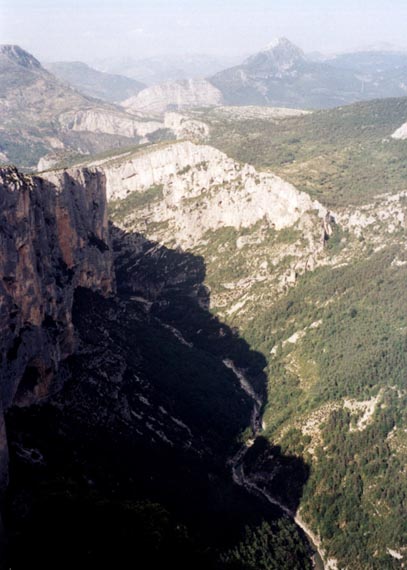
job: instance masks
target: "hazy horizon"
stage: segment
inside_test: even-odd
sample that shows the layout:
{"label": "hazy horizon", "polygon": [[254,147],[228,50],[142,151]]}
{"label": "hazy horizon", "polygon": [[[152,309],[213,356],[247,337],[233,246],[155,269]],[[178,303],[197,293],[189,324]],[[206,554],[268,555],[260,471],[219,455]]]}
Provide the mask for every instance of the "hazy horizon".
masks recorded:
{"label": "hazy horizon", "polygon": [[160,0],[141,1],[121,0],[61,0],[57,3],[50,0],[0,0],[0,43],[16,43],[43,61],[66,61],[79,60],[89,62],[99,59],[128,57],[137,59],[165,55],[179,56],[183,55],[242,56],[258,51],[276,37],[284,36],[307,52],[335,53],[356,50],[372,44],[389,43],[400,49],[406,49],[404,25],[407,18],[407,7],[402,0],[394,0],[390,10],[384,0],[372,0],[363,7],[355,7],[350,0],[334,1],[328,6],[321,0],[309,0],[306,6],[297,0],[276,1],[254,0],[249,4],[241,0],[216,2],[212,0],[175,0],[171,2]]}

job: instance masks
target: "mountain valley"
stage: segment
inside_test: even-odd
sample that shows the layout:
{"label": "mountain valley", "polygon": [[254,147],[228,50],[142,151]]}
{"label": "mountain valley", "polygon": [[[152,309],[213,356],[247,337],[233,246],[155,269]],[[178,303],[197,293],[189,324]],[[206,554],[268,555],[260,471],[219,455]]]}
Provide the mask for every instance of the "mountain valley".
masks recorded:
{"label": "mountain valley", "polygon": [[[3,401],[2,477],[10,482],[3,504],[4,519],[9,533],[9,560],[17,569],[34,560],[48,569],[70,542],[70,551],[58,565],[68,567],[84,559],[90,566],[123,563],[140,539],[138,557],[155,565],[169,559],[184,568],[199,560],[203,567],[226,568],[251,555],[245,543],[247,532],[258,541],[258,552],[266,556],[267,568],[310,568],[310,547],[294,525],[276,507],[272,508],[234,485],[227,462],[247,429],[250,433],[251,397],[242,390],[235,372],[224,364],[225,359],[246,370],[256,393],[265,397],[264,359],[233,331],[208,312],[209,300],[205,280],[205,265],[201,257],[169,249],[134,233],[125,233],[114,226],[107,232],[105,176],[100,169],[89,168],[47,173],[45,178],[21,176],[15,169],[3,169],[1,191],[3,208],[2,237],[9,247],[2,253],[7,275],[1,292],[3,312],[2,368]],[[293,470],[299,481],[289,494],[293,502],[307,473],[299,458],[282,458],[284,468]],[[40,532],[51,537],[48,548],[35,551]],[[20,235],[9,234],[15,210],[20,221]],[[15,253],[22,241],[26,252],[23,263]],[[24,272],[26,290],[19,288],[19,271]],[[77,202],[80,193],[88,209]],[[182,314],[178,329],[172,324]],[[163,535],[157,544],[156,533]]]}
{"label": "mountain valley", "polygon": [[315,62],[287,40],[279,39],[241,64],[204,79],[178,79],[148,86],[81,68],[74,70],[78,89],[90,82],[86,95],[53,76],[33,56],[16,46],[1,46],[0,206],[0,555],[0,567],[115,568],[128,565],[228,570],[403,570],[407,555],[407,107],[403,55],[347,54]]}
{"label": "mountain valley", "polygon": [[[247,152],[251,162],[263,166],[273,156],[275,170],[303,192],[268,171],[261,172],[210,147],[188,143],[168,144],[121,158],[112,157],[98,165],[106,174],[111,219],[127,231],[135,231],[175,249],[181,247],[205,259],[211,312],[241,334],[267,360],[268,400],[263,416],[262,436],[292,455],[300,455],[314,468],[305,488],[300,515],[320,538],[327,557],[339,568],[393,568],[404,552],[405,534],[403,529],[405,486],[402,471],[404,462],[405,390],[404,375],[405,312],[404,308],[406,191],[404,170],[405,142],[390,137],[406,115],[405,99],[368,103],[347,108],[297,117],[251,119],[255,111],[242,109],[240,122],[235,113],[232,120],[219,110],[191,114],[200,121],[209,116],[210,141],[241,161]],[[270,463],[259,447],[249,453],[257,475]],[[255,481],[275,498],[271,465]],[[376,153],[375,169],[362,169],[367,153]],[[299,155],[286,165],[283,155],[287,148],[298,148]],[[338,450],[344,449],[349,457],[339,471]],[[315,161],[315,171],[301,168],[300,160]],[[347,148],[349,184],[343,166],[343,148]],[[290,147],[284,143],[295,131],[298,140]],[[320,510],[331,496],[334,510]],[[360,511],[360,520],[355,524],[354,503]],[[324,141],[325,158],[322,154],[316,139]],[[182,330],[177,316],[170,325]],[[340,186],[335,177],[339,169],[343,172]],[[255,137],[249,146],[245,143],[251,131]],[[363,147],[364,157],[350,149]],[[352,547],[357,535],[359,544],[357,553]],[[351,130],[356,115],[361,123]],[[257,147],[264,150],[253,159]],[[378,511],[375,504],[387,505]],[[377,180],[376,169],[383,177]],[[332,169],[325,170],[328,160]]]}

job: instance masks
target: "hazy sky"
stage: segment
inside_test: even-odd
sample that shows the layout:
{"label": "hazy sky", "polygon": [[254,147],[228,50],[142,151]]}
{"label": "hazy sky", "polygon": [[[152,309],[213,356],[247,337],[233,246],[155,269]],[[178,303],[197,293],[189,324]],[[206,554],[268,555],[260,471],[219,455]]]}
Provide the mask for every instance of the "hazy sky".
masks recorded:
{"label": "hazy sky", "polygon": [[44,61],[77,59],[88,61],[98,57],[121,56],[141,57],[159,54],[205,53],[230,55],[255,52],[278,36],[285,36],[307,51],[343,51],[378,42],[388,42],[400,46],[406,46],[407,0],[250,0],[0,0],[0,43],[17,43]]}

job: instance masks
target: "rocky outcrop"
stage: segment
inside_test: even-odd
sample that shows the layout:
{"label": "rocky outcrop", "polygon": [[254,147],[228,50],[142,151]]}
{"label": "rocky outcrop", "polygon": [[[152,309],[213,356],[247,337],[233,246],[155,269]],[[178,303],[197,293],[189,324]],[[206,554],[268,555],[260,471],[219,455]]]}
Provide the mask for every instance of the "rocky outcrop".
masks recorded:
{"label": "rocky outcrop", "polygon": [[398,140],[403,140],[407,139],[407,122],[406,122],[391,135],[391,138]]}
{"label": "rocky outcrop", "polygon": [[248,67],[255,69],[260,72],[271,74],[277,78],[282,78],[288,75],[296,76],[297,66],[304,63],[306,59],[304,52],[286,38],[282,37],[273,40],[261,51],[249,57],[245,62]]}
{"label": "rocky outcrop", "polygon": [[140,112],[159,115],[167,111],[179,110],[191,107],[216,106],[222,104],[223,98],[221,92],[207,80],[184,80],[167,82],[144,89],[139,94],[124,101],[122,105],[128,112]]}
{"label": "rocky outcrop", "polygon": [[17,45],[10,44],[0,45],[0,55],[5,58],[6,58],[11,62],[13,62],[17,65],[24,67],[28,69],[32,69],[36,70],[41,68],[40,62],[33,56],[27,52]]}
{"label": "rocky outcrop", "polygon": [[369,241],[377,245],[381,244],[383,239],[383,235],[389,235],[394,234],[407,227],[407,213],[405,205],[407,197],[407,191],[403,191],[395,194],[385,194],[377,196],[375,202],[362,205],[358,208],[348,208],[341,211],[337,214],[337,220],[340,225],[348,229],[358,237],[364,236],[369,237]]}
{"label": "rocky outcrop", "polygon": [[156,121],[141,121],[134,117],[118,112],[110,111],[109,113],[102,109],[89,109],[81,111],[74,111],[65,113],[59,116],[58,120],[61,126],[65,130],[71,130],[75,132],[89,132],[99,134],[103,134],[118,135],[129,138],[144,137],[164,127],[163,123]]}
{"label": "rocky outcrop", "polygon": [[171,112],[173,113],[166,113],[164,119],[164,124],[165,128],[171,130],[178,140],[182,139],[186,139],[203,142],[209,137],[210,131],[209,126],[205,123],[188,117],[179,113]]}
{"label": "rocky outcrop", "polygon": [[105,171],[110,212],[115,224],[127,231],[135,231],[159,243],[174,247],[180,247],[204,256],[207,266],[207,283],[211,288],[210,306],[226,319],[239,318],[241,322],[252,313],[261,293],[263,301],[273,303],[276,297],[295,285],[300,275],[324,264],[334,263],[324,248],[323,225],[327,211],[321,204],[271,172],[259,172],[251,165],[239,163],[211,146],[184,141],[165,145],[161,145],[96,162],[92,165]]}
{"label": "rocky outcrop", "polygon": [[14,168],[0,169],[0,377],[1,381],[0,464],[1,485],[7,477],[7,445],[2,413],[12,404],[24,406],[40,400],[58,388],[53,381],[56,372],[75,348],[75,337],[72,322],[72,306],[75,289],[79,286],[95,290],[105,295],[112,293],[115,287],[109,239],[104,177],[101,173],[90,169],[74,170],[51,174],[46,178],[24,176]]}
{"label": "rocky outcrop", "polygon": [[[277,230],[294,225],[307,211],[316,210],[325,213],[321,205],[293,186],[271,173],[259,173],[251,166],[238,163],[213,147],[182,142],[113,160],[95,163],[105,172],[108,198],[112,200],[123,200],[135,192],[142,194],[153,187],[163,186],[161,199],[151,207],[147,205],[142,217],[142,224],[167,224],[171,234],[178,244],[191,246],[197,243],[208,230],[217,230],[224,227],[247,228],[264,219],[269,225]],[[136,228],[132,224],[132,228],[143,232],[146,226]]]}

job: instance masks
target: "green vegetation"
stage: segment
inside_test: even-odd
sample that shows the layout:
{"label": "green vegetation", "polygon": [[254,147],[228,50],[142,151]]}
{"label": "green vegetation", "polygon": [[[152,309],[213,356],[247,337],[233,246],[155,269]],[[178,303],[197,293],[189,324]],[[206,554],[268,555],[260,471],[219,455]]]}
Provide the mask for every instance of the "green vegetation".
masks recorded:
{"label": "green vegetation", "polygon": [[[244,331],[244,336],[254,348],[269,356],[273,347],[278,346],[276,354],[268,359],[268,403],[265,415],[267,437],[281,445],[286,452],[303,454],[312,461],[311,477],[306,485],[302,505],[312,527],[320,532],[330,555],[338,558],[343,565],[359,570],[393,568],[396,561],[385,552],[388,547],[396,550],[407,543],[407,528],[405,517],[407,506],[407,489],[403,441],[392,438],[393,430],[402,434],[407,427],[407,293],[406,289],[407,267],[394,267],[393,261],[400,252],[398,247],[389,246],[365,259],[336,269],[322,268],[301,278],[299,283],[269,309],[254,318]],[[316,457],[310,457],[307,451],[312,439],[296,428],[316,411],[326,409],[320,421],[322,441],[316,447]],[[358,429],[357,422],[363,414],[342,408],[344,399],[366,401],[379,396],[371,418],[362,429]],[[296,344],[281,344],[294,332],[308,329],[305,337]],[[321,320],[320,327],[310,328],[311,323]]]}
{"label": "green vegetation", "polygon": [[[268,385],[264,435],[285,453],[303,457],[312,469],[301,500],[302,516],[321,538],[328,555],[337,558],[340,566],[360,570],[396,569],[401,564],[388,553],[388,548],[405,554],[407,497],[406,461],[407,457],[407,277],[406,232],[401,225],[391,236],[385,229],[391,221],[383,218],[374,231],[365,228],[360,238],[336,224],[323,253],[327,265],[301,275],[296,266],[298,251],[306,245],[304,233],[294,227],[278,232],[269,228],[263,221],[248,229],[223,228],[206,234],[194,253],[205,259],[206,281],[223,321],[236,327],[252,349],[266,357]],[[407,118],[407,99],[373,101],[285,120],[228,120],[205,110],[205,117],[211,125],[212,143],[237,160],[270,169],[330,207],[337,208],[374,203],[378,195],[407,190],[407,141],[395,141],[389,137]],[[267,525],[249,526],[240,542],[225,554],[228,565],[243,563],[246,568],[274,568],[264,551],[276,549],[276,537],[271,539]],[[291,279],[290,286],[277,282],[286,272]],[[321,223],[317,221],[313,238],[318,239]],[[399,213],[406,207],[401,199]]]}
{"label": "green vegetation", "polygon": [[40,158],[49,151],[41,140],[39,133],[34,131],[30,135],[25,144],[21,146],[21,136],[20,132],[17,136],[9,133],[2,133],[0,142],[2,150],[7,156],[8,158],[7,164],[16,164],[21,166],[21,170],[26,170],[31,164],[37,164]]}
{"label": "green vegetation", "polygon": [[[238,545],[222,556],[222,560],[227,563],[227,568],[237,568],[241,567],[247,570],[279,570],[289,565],[290,570],[311,570],[312,567],[311,562],[307,557],[308,555],[306,547],[298,541],[294,531],[295,527],[293,523],[288,521],[280,520],[277,525],[278,532],[274,529],[265,521],[256,528],[246,527],[244,536],[242,540]],[[287,561],[287,552],[289,558]]]}
{"label": "green vegetation", "polygon": [[145,207],[151,203],[160,199],[163,195],[163,185],[155,185],[142,192],[131,192],[125,199],[119,200],[114,200],[109,202],[109,214],[113,222],[122,222],[126,216],[136,209]]}
{"label": "green vegetation", "polygon": [[[223,227],[215,231],[208,230],[203,237],[203,245],[196,247],[195,252],[204,256],[207,264],[206,282],[214,292],[225,292],[225,287],[229,287],[234,283],[245,279],[253,281],[261,271],[260,267],[261,263],[273,264],[273,249],[291,245],[297,243],[301,243],[301,232],[292,227],[279,231],[269,227],[267,222],[260,220],[255,226],[248,228]],[[290,260],[290,256],[285,256],[279,263],[280,268],[287,265]],[[255,251],[255,255],[251,255],[251,251]]]}
{"label": "green vegetation", "polygon": [[407,533],[406,514],[407,504],[407,487],[405,473],[405,461],[392,451],[389,441],[389,435],[395,427],[399,429],[407,426],[407,396],[399,398],[397,392],[391,390],[386,392],[381,408],[376,411],[374,421],[363,431],[350,431],[351,416],[348,410],[338,410],[332,413],[323,428],[323,449],[319,448],[316,458],[317,467],[313,472],[306,488],[304,507],[313,526],[318,529],[329,545],[329,553],[339,559],[346,566],[356,569],[391,569],[396,567],[396,561],[386,552],[387,548],[397,549],[405,544]]}
{"label": "green vegetation", "polygon": [[357,205],[370,201],[379,194],[404,190],[407,186],[407,141],[391,140],[390,135],[407,120],[407,98],[371,101],[279,121],[265,120],[215,120],[209,112],[207,119],[212,129],[211,143],[239,161],[250,163],[261,169],[270,169],[330,207]]}

